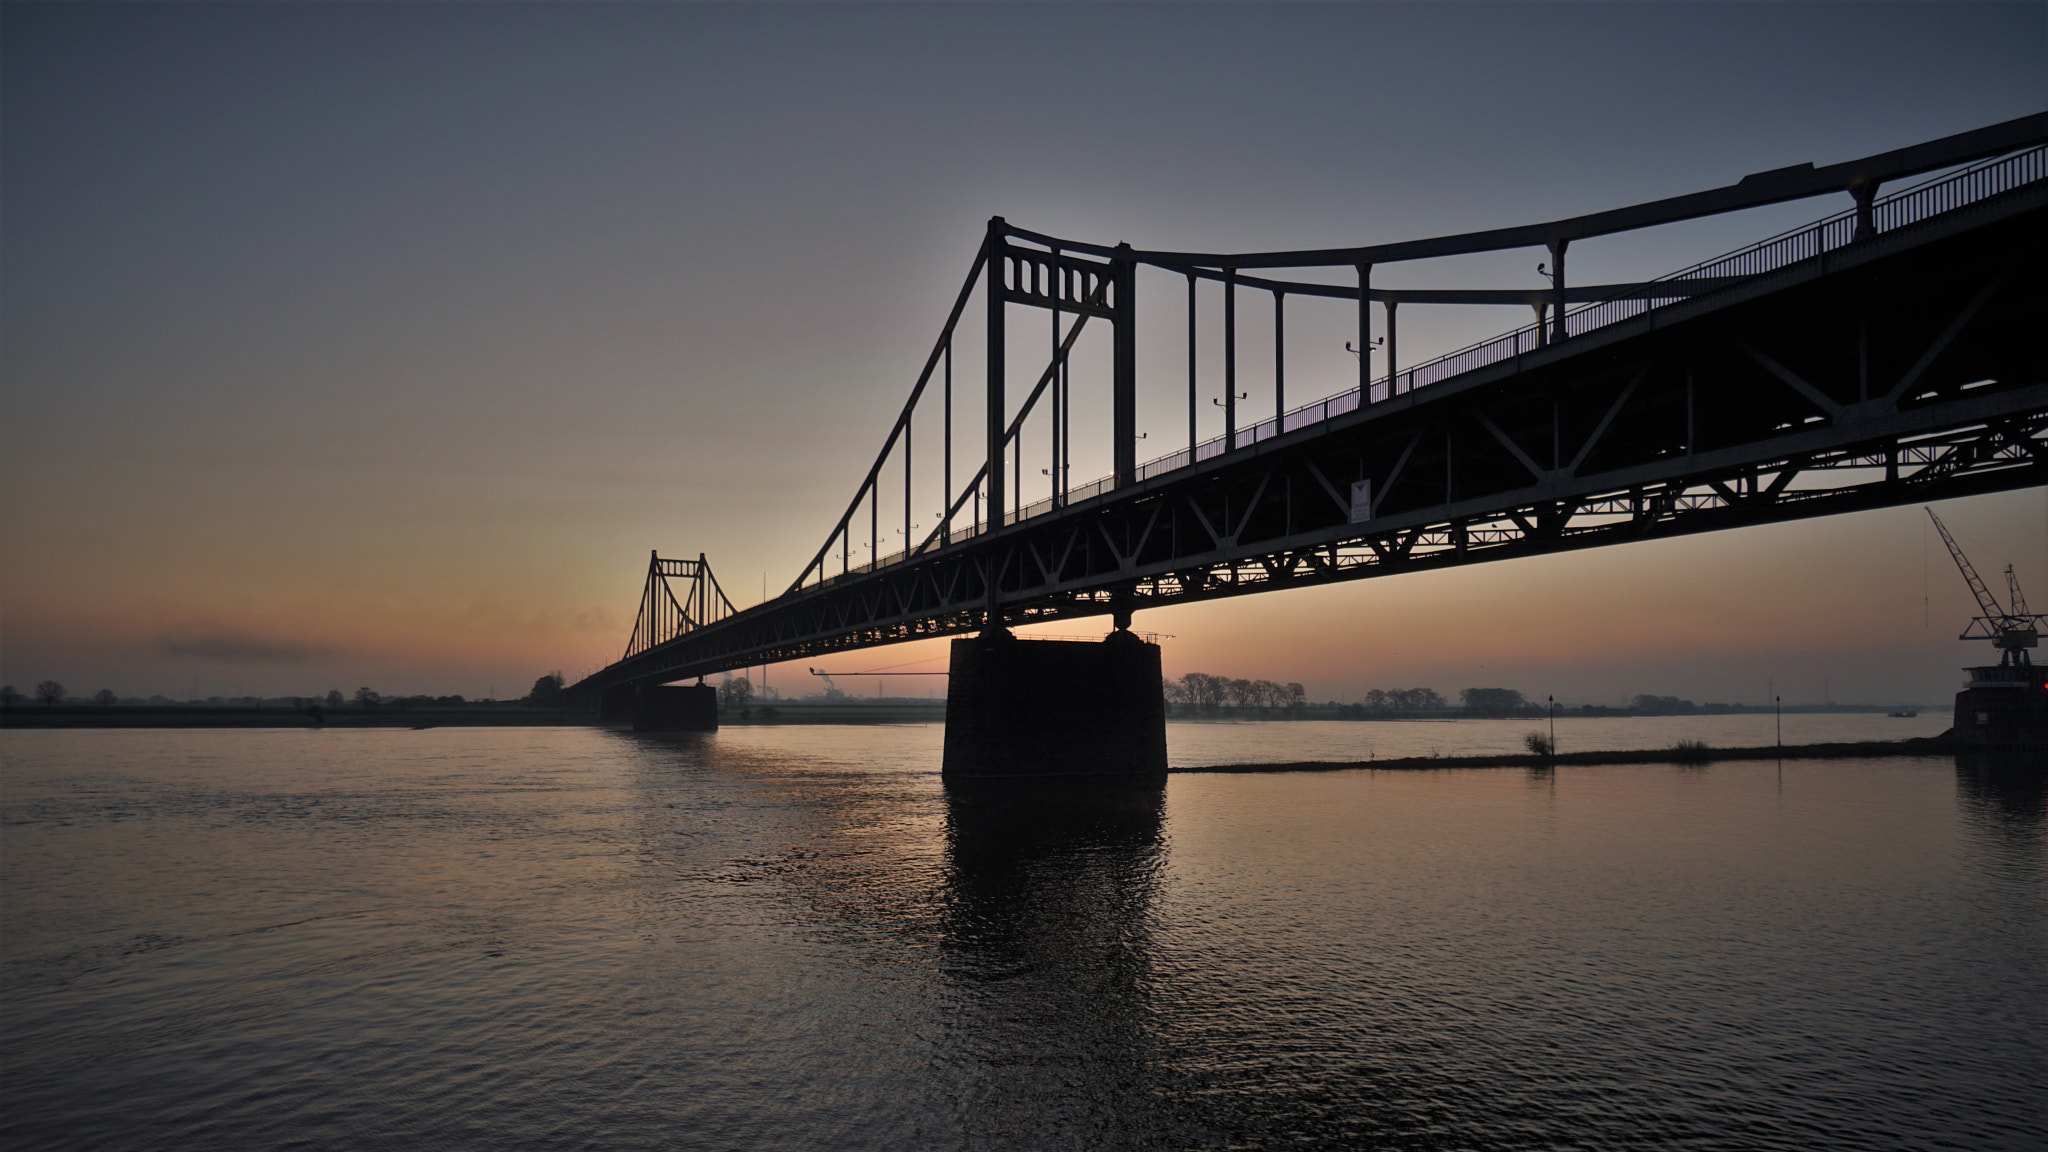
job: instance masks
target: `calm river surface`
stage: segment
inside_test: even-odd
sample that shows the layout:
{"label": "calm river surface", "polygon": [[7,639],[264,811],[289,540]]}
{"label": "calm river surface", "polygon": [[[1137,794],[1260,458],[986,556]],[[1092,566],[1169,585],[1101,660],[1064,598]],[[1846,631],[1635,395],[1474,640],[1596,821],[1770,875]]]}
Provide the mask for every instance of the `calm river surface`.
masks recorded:
{"label": "calm river surface", "polygon": [[[4,880],[0,1143],[11,1149],[1216,1148],[2042,1148],[2048,1067],[2048,855],[2041,769],[1978,769],[1935,758],[1594,768],[1173,776],[1163,790],[1099,791],[1062,803],[941,787],[934,726],[734,728],[711,736],[644,736],[585,729],[277,731],[11,731],[0,734]],[[1517,745],[1530,722],[1456,725],[1174,724],[1174,763],[1385,756]],[[1634,727],[1646,748],[1695,734],[1679,721],[1560,722],[1565,748],[1596,723]],[[1862,717],[1866,737],[1902,731]]]}

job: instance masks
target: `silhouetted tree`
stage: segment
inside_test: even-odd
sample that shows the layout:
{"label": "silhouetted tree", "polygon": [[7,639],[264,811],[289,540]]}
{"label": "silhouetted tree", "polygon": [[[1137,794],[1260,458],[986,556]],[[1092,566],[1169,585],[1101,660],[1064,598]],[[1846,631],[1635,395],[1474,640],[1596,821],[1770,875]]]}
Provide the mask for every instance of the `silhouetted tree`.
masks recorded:
{"label": "silhouetted tree", "polygon": [[1222,678],[1203,673],[1191,672],[1184,676],[1182,682],[1189,704],[1201,712],[1214,712],[1222,705],[1224,698],[1224,689],[1227,682]]}
{"label": "silhouetted tree", "polygon": [[1306,706],[1306,690],[1300,683],[1281,684],[1273,681],[1221,677],[1192,671],[1178,680],[1168,679],[1162,681],[1162,695],[1167,705],[1179,705],[1190,711],[1214,713],[1225,708],[1241,710],[1255,708],[1264,711],[1274,709],[1297,709]]}
{"label": "silhouetted tree", "polygon": [[1500,688],[1468,688],[1461,691],[1460,695],[1464,708],[1468,711],[1481,714],[1502,714],[1518,711],[1526,707],[1526,703],[1520,691]]}
{"label": "silhouetted tree", "polygon": [[1286,692],[1283,686],[1268,680],[1235,681],[1241,700],[1240,707],[1256,707],[1262,712],[1285,705]]}
{"label": "silhouetted tree", "polygon": [[730,709],[746,707],[752,699],[753,687],[748,677],[734,678],[728,674],[718,688],[720,705]]}
{"label": "silhouetted tree", "polygon": [[1446,710],[1448,703],[1444,697],[1434,689],[1418,687],[1409,689],[1375,690],[1369,692],[1364,703],[1368,709],[1376,711],[1394,711],[1409,712]]}
{"label": "silhouetted tree", "polygon": [[44,702],[47,707],[53,707],[55,703],[63,701],[65,694],[65,690],[62,684],[53,680],[46,680],[36,685],[36,696]]}
{"label": "silhouetted tree", "polygon": [[1699,710],[1693,702],[1673,696],[1658,696],[1646,694],[1639,694],[1633,698],[1632,705],[1635,711],[1647,715],[1691,714]]}
{"label": "silhouetted tree", "polygon": [[1162,696],[1168,707],[1188,705],[1188,696],[1186,687],[1181,681],[1171,678],[1162,678]]}
{"label": "silhouetted tree", "polygon": [[109,706],[116,702],[117,696],[111,689],[103,688],[94,693],[94,701],[102,706]]}
{"label": "silhouetted tree", "polygon": [[341,691],[338,689],[332,689],[325,695],[325,701],[329,707],[340,707],[344,702],[344,697]]}
{"label": "silhouetted tree", "polygon": [[537,678],[528,697],[528,704],[539,707],[558,707],[562,705],[565,682],[563,674],[557,670]]}
{"label": "silhouetted tree", "polygon": [[0,706],[11,707],[22,698],[16,688],[12,684],[0,686]]}
{"label": "silhouetted tree", "polygon": [[353,698],[355,703],[365,708],[375,707],[381,700],[380,694],[367,686],[357,688]]}

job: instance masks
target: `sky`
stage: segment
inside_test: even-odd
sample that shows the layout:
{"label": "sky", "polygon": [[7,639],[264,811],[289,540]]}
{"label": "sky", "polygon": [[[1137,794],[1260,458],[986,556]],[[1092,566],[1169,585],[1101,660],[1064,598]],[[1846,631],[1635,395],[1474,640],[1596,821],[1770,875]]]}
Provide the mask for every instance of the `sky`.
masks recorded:
{"label": "sky", "polygon": [[[1730,183],[1751,171],[1852,158],[2048,108],[2048,4],[732,4],[189,4],[0,6],[0,677],[22,689],[54,677],[76,694],[281,695],[343,690],[515,697],[551,668],[578,678],[624,650],[649,552],[707,557],[740,607],[785,588],[832,528],[915,378],[990,216],[1077,240],[1220,251],[1363,244],[1546,220]],[[1503,686],[1573,702],[1618,703],[1639,692],[1723,701],[1943,702],[1988,647],[1955,642],[1973,603],[1917,507],[1142,612],[1136,627],[1166,634],[1166,670],[1304,682],[1312,699],[1354,699],[1375,687]],[[1844,196],[1573,247],[1575,281],[1656,275],[1847,206]],[[1940,506],[1987,575],[2009,563],[2048,600],[2048,494],[2038,488]],[[1178,329],[1141,313],[1141,426],[1172,448]],[[1517,326],[1512,310],[1402,308],[1403,362]],[[1535,252],[1414,266],[1400,282],[1535,287]],[[1289,399],[1341,388],[1340,330],[1304,316],[1310,360]],[[944,668],[943,641],[809,661],[832,670]],[[1106,446],[1083,411],[1075,479],[1105,470]],[[799,695],[818,682],[795,664],[769,670],[769,685]],[[944,692],[938,677],[881,681],[893,692]]]}

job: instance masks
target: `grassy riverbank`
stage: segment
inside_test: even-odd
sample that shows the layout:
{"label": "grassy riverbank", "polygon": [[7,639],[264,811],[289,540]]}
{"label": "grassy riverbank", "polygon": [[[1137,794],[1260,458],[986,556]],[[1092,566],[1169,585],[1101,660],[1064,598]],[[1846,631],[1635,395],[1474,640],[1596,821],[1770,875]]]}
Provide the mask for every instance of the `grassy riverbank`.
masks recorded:
{"label": "grassy riverbank", "polygon": [[1942,756],[1985,755],[2048,767],[2048,745],[1996,749],[1951,739],[1945,735],[1937,737],[1797,745],[1725,748],[1695,746],[1654,749],[1567,752],[1551,756],[1532,754],[1409,757],[1361,761],[1317,761],[1174,767],[1172,773],[1261,773],[1372,770],[1418,770],[1517,767],[1540,770],[1554,767],[1656,763],[1695,765],[1734,761],[1861,759],[1908,755]]}
{"label": "grassy riverbank", "polygon": [[586,725],[594,722],[590,714],[576,710],[537,708],[508,704],[500,705],[469,705],[441,708],[323,708],[317,717],[309,711],[284,707],[268,708],[194,705],[136,706],[108,705],[43,707],[20,705],[0,711],[0,726],[9,729],[98,728],[371,728],[542,726]]}

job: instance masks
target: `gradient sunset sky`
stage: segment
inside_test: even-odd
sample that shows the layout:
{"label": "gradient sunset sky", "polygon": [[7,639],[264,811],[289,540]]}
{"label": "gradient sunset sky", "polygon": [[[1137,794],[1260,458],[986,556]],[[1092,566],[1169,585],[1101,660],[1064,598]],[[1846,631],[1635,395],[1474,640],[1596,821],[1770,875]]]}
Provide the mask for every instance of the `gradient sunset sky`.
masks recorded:
{"label": "gradient sunset sky", "polygon": [[[1852,158],[2048,108],[2048,4],[1820,4],[28,5],[0,11],[0,244],[5,390],[0,455],[0,676],[171,697],[352,691],[515,696],[553,667],[576,676],[618,658],[650,551],[709,558],[741,607],[782,589],[825,538],[913,381],[990,216],[1080,240],[1221,251],[1358,244],[1534,222],[1730,183],[1751,171]],[[1141,613],[1137,627],[1169,634],[1167,669],[1305,682],[1313,699],[1354,699],[1372,687],[1501,685],[1574,702],[1617,702],[1638,692],[1757,703],[1773,678],[1787,701],[1943,702],[1988,647],[1955,642],[1972,602],[1918,508],[1903,509]],[[1573,248],[1575,280],[1653,276],[1847,206],[1843,196]],[[1940,506],[1988,576],[2010,563],[2048,601],[2048,493],[2038,489]],[[1404,363],[1522,323],[1512,311],[1403,308]],[[1400,281],[1537,286],[1533,252],[1402,273]],[[810,661],[834,670],[943,667],[943,641]],[[1179,446],[1171,404],[1158,398],[1140,421],[1162,451]],[[1181,388],[1181,360],[1146,359],[1144,387]],[[1076,479],[1093,479],[1100,435],[1083,428]],[[1304,339],[1342,368],[1341,325]],[[801,667],[776,667],[771,684],[809,693]]]}

